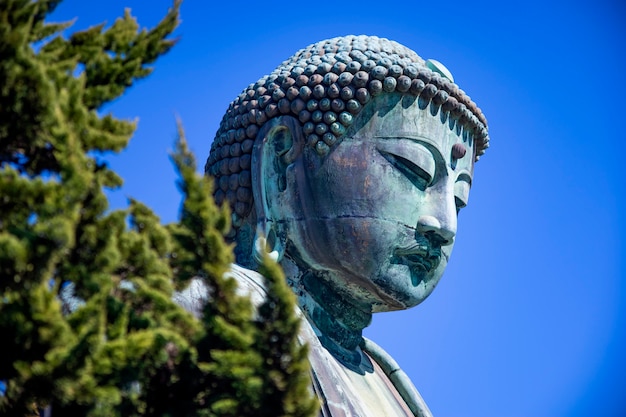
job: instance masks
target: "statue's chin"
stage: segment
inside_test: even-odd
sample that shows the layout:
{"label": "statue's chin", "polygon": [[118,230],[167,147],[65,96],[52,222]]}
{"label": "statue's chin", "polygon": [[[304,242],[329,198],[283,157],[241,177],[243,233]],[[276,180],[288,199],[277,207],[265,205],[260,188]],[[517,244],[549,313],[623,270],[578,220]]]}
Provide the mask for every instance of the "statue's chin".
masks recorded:
{"label": "statue's chin", "polygon": [[411,308],[416,306],[425,300],[433,291],[440,279],[445,268],[445,265],[440,265],[432,271],[428,272],[420,269],[412,268],[406,265],[396,264],[390,264],[385,275],[375,279],[374,282],[376,289],[376,302],[372,303],[372,311],[377,312],[401,310]]}

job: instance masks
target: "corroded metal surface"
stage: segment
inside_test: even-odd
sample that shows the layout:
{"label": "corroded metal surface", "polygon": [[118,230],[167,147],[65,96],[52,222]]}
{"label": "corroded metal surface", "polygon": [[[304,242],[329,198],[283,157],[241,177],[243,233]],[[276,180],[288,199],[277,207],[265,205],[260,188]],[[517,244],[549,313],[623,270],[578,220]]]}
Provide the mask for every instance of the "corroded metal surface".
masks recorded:
{"label": "corroded metal surface", "polygon": [[[269,75],[250,85],[229,107],[217,133],[205,170],[216,179],[216,202],[228,202],[233,210],[233,238],[238,266],[233,266],[233,273],[258,303],[264,296],[254,271],[264,251],[283,266],[289,283],[298,298],[298,310],[303,319],[302,341],[311,345],[312,387],[323,402],[323,416],[430,416],[430,411],[408,377],[384,351],[362,337],[362,330],[369,325],[373,313],[410,308],[422,302],[432,293],[444,272],[455,241],[458,212],[467,205],[474,174],[474,164],[490,143],[484,115],[468,96],[454,84],[452,74],[439,61],[422,59],[413,51],[391,40],[365,36],[350,36],[318,42],[298,52]],[[198,297],[192,288],[186,297]]]}
{"label": "corroded metal surface", "polygon": [[456,122],[473,132],[477,142],[476,160],[482,155],[489,144],[486,119],[479,108],[464,91],[434,68],[442,67],[440,63],[429,65],[413,51],[393,41],[373,36],[346,36],[318,42],[299,51],[269,74],[250,85],[230,104],[217,133],[205,168],[206,172],[216,178],[217,186],[215,197],[218,203],[227,200],[235,214],[235,226],[250,213],[253,203],[250,180],[251,154],[253,143],[261,127],[269,120],[281,115],[290,115],[299,120],[306,136],[306,144],[324,156],[341,139],[366,104],[374,97],[385,93],[394,92],[421,97],[434,102]]}
{"label": "corroded metal surface", "polygon": [[[357,350],[362,362],[357,373],[348,368],[338,360],[321,345],[315,328],[305,319],[303,311],[298,309],[297,314],[303,317],[299,338],[302,343],[307,343],[310,349],[311,377],[312,388],[321,401],[320,417],[369,417],[392,416],[397,417],[408,416],[431,417],[430,412],[421,399],[420,395],[407,377],[397,378],[403,373],[399,367],[381,348],[369,341],[363,341],[363,348]],[[236,279],[239,284],[239,293],[250,297],[254,305],[258,307],[267,295],[261,274],[233,265],[228,275]],[[174,300],[200,318],[203,305],[208,296],[206,288],[201,279],[195,279],[185,291],[175,294]]]}

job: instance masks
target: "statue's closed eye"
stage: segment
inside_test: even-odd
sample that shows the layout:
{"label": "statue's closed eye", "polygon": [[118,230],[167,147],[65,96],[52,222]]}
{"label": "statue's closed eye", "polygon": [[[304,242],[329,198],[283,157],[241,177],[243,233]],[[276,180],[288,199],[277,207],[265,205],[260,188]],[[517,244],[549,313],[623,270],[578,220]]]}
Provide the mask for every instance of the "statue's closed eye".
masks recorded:
{"label": "statue's closed eye", "polygon": [[396,154],[378,149],[379,151],[384,158],[388,161],[408,179],[419,189],[423,191],[429,186],[432,181],[434,173],[432,174],[410,160]]}
{"label": "statue's closed eye", "polygon": [[454,186],[455,202],[457,208],[457,212],[461,209],[466,206],[468,202],[469,194],[471,183],[471,177],[466,173],[461,173],[458,177],[456,181]]}

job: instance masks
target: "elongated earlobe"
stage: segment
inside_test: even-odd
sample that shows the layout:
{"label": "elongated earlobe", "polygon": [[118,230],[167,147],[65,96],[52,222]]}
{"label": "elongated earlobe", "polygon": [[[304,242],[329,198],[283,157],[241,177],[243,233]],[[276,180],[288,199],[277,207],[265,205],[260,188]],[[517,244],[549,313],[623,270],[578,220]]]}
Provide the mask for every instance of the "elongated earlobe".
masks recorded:
{"label": "elongated earlobe", "polygon": [[287,116],[280,116],[266,123],[257,135],[252,154],[252,182],[257,222],[256,233],[252,250],[254,258],[258,263],[262,258],[265,252],[276,261],[280,261],[284,253],[286,233],[281,230],[282,224],[278,221],[285,215],[284,211],[288,205],[283,203],[289,198],[281,198],[287,189],[287,169],[302,153],[304,146],[304,138],[300,124],[295,118]]}

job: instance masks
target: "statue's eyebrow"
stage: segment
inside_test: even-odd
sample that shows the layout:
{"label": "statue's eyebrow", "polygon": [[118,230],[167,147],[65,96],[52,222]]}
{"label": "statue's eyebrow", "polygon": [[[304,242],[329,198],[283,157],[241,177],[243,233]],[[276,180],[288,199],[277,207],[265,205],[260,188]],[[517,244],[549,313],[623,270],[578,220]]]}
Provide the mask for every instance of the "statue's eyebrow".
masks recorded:
{"label": "statue's eyebrow", "polygon": [[424,146],[431,152],[436,159],[440,158],[441,160],[445,160],[443,154],[439,145],[426,137],[408,133],[400,133],[394,136],[390,136],[378,135],[372,137],[375,139],[384,139],[409,140]]}

